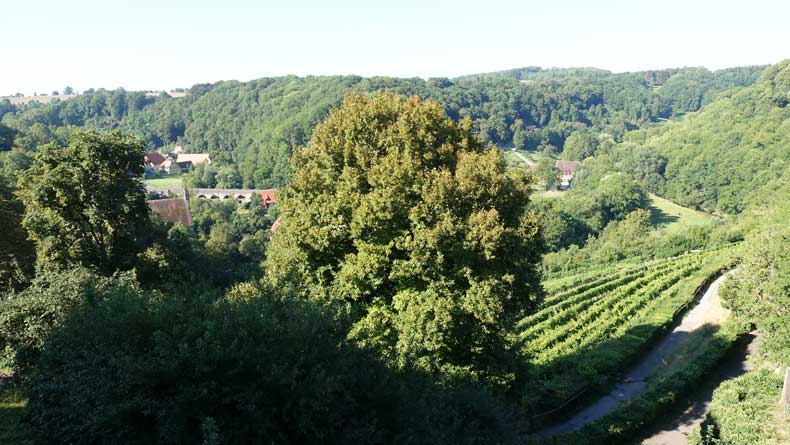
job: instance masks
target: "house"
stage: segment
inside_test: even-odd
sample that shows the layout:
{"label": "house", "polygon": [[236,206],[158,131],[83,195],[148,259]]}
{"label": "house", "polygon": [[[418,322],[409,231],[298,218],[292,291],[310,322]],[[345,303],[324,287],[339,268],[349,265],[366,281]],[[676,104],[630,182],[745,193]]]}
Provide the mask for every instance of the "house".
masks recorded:
{"label": "house", "polygon": [[211,164],[211,160],[209,154],[205,153],[182,153],[177,153],[176,161],[179,165],[184,166],[190,166],[206,164],[207,165]]}
{"label": "house", "polygon": [[161,169],[161,165],[167,160],[161,153],[155,152],[145,154],[144,159],[144,165],[145,171],[150,172],[159,172]]}
{"label": "house", "polygon": [[185,169],[181,165],[172,159],[168,158],[161,165],[159,171],[164,173],[171,174],[179,174]]}
{"label": "house", "polygon": [[192,164],[188,162],[183,165],[180,164],[170,156],[166,157],[160,153],[156,152],[145,154],[145,171],[148,172],[170,174],[180,174],[184,169],[189,167]]}
{"label": "house", "polygon": [[571,182],[576,171],[577,167],[580,163],[579,161],[571,161],[559,160],[554,164],[559,173],[560,184],[559,189],[565,189],[569,188]]}

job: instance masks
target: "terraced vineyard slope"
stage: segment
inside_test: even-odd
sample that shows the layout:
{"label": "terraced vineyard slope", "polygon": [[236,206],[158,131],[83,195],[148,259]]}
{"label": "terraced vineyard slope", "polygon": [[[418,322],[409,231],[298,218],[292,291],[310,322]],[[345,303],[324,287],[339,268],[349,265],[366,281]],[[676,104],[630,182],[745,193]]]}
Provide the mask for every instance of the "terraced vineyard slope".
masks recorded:
{"label": "terraced vineyard slope", "polygon": [[694,300],[700,285],[729,264],[732,252],[731,246],[635,265],[616,265],[608,269],[557,278],[544,282],[548,295],[539,310],[517,323],[514,339],[529,369],[521,400],[532,414],[534,425],[545,425],[564,418],[608,387],[610,382],[640,356]]}

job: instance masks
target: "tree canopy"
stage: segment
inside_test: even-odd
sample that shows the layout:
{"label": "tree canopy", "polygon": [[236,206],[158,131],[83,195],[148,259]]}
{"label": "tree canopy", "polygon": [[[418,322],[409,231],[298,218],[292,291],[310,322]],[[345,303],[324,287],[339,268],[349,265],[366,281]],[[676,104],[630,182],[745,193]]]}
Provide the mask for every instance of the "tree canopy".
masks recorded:
{"label": "tree canopy", "polygon": [[270,279],[279,287],[290,287],[313,300],[350,305],[357,319],[350,335],[362,344],[374,347],[399,366],[411,365],[446,376],[503,377],[504,330],[517,316],[535,305],[541,292],[535,267],[541,253],[536,219],[527,211],[530,185],[524,171],[507,171],[499,150],[485,149],[473,134],[469,120],[457,124],[446,117],[439,103],[381,93],[374,96],[350,96],[316,128],[309,144],[295,153],[293,178],[278,197],[283,218],[270,247],[268,270]]}
{"label": "tree canopy", "polygon": [[[600,70],[581,69],[561,70],[527,70],[528,75],[481,75],[455,79],[410,79],[385,77],[323,76],[262,78],[247,82],[227,81],[193,86],[185,97],[149,96],[142,92],[126,91],[88,90],[70,99],[16,106],[0,101],[0,122],[17,131],[16,144],[30,149],[47,142],[68,140],[69,126],[93,127],[103,130],[119,129],[144,139],[150,149],[178,142],[195,152],[209,152],[219,163],[236,164],[244,186],[264,188],[282,186],[289,176],[288,161],[294,148],[307,142],[314,126],[339,105],[346,94],[384,91],[417,96],[438,101],[453,120],[469,117],[484,143],[535,149],[546,142],[562,150],[567,137],[580,130],[594,129],[590,134],[604,133],[619,140],[626,131],[694,111],[715,99],[719,93],[736,86],[751,85],[758,77],[763,67],[744,67],[714,72],[693,68],[615,74]],[[589,154],[591,139],[582,143],[576,138],[569,159]]]}
{"label": "tree canopy", "polygon": [[142,182],[144,145],[141,140],[115,132],[104,134],[92,130],[77,132],[72,138],[68,146],[49,145],[42,148],[30,169],[19,179],[20,195],[25,205],[23,225],[36,245],[39,265],[44,268],[58,268],[81,265],[106,273],[133,267],[136,255],[143,249],[142,243],[150,226],[149,211]]}

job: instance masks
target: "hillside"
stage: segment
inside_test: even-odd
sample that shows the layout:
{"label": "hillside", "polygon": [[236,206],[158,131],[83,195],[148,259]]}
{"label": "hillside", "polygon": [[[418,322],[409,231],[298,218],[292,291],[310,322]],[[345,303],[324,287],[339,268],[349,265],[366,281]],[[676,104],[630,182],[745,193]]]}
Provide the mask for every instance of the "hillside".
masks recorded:
{"label": "hillside", "polygon": [[659,171],[660,177],[650,188],[658,194],[685,206],[708,210],[735,213],[743,211],[751,201],[758,198],[752,195],[762,186],[779,177],[790,165],[790,109],[788,105],[790,86],[790,61],[785,61],[767,69],[756,85],[725,93],[709,105],[677,122],[667,125],[631,133],[625,139],[630,142],[623,150],[630,150],[634,144],[659,154],[665,159],[665,166]]}
{"label": "hillside", "polygon": [[[457,80],[295,76],[194,86],[183,98],[122,91],[94,91],[66,101],[18,106],[2,103],[2,129],[14,148],[0,155],[2,195],[10,242],[0,244],[10,274],[0,282],[0,359],[25,384],[0,395],[0,437],[60,437],[65,441],[121,443],[175,436],[183,443],[402,443],[413,437],[429,443],[612,443],[628,443],[705,379],[743,334],[756,324],[766,360],[788,362],[787,129],[788,63],[768,68],[759,82],[748,87],[750,69],[707,75],[695,69],[622,75],[587,70],[536,80],[482,76]],[[191,216],[174,225],[156,218],[144,192],[144,151],[176,142],[213,155],[215,175],[233,173],[246,186],[281,185],[275,207],[262,200],[191,200]],[[760,402],[775,397],[777,378],[762,379],[770,363],[761,372],[724,385],[711,404],[711,430],[699,431],[706,445],[749,426],[748,415],[728,410],[728,402],[742,385],[751,395],[745,408],[767,419],[773,407]],[[570,158],[585,158],[562,197],[539,196],[529,175],[507,165],[539,162],[534,174],[556,179],[555,157]],[[184,175],[186,183],[212,173],[203,165]],[[761,428],[754,437],[775,435],[772,428]],[[714,94],[723,84],[738,87]]]}
{"label": "hillside", "polygon": [[619,140],[626,131],[698,109],[723,90],[753,83],[762,67],[747,67],[715,72],[691,69],[621,74],[595,70],[596,76],[587,75],[588,70],[546,70],[537,82],[525,83],[513,78],[479,76],[453,80],[439,78],[427,80],[380,77],[324,76],[262,78],[247,82],[227,81],[193,86],[185,97],[172,97],[166,94],[154,97],[139,92],[97,90],[66,101],[55,100],[47,104],[32,103],[18,106],[0,100],[0,122],[17,132],[16,145],[31,149],[50,141],[66,142],[72,127],[90,126],[105,130],[117,128],[143,138],[151,149],[180,141],[196,152],[207,151],[221,163],[237,166],[245,186],[267,187],[284,185],[289,174],[287,164],[294,147],[306,144],[314,126],[349,93],[363,93],[386,90],[438,100],[452,119],[471,118],[483,142],[508,147],[532,149],[550,145],[561,151],[569,134],[590,128],[595,133],[604,132]]}
{"label": "hillside", "polygon": [[712,216],[695,210],[680,206],[673,202],[655,195],[650,195],[650,200],[649,209],[651,213],[651,222],[657,227],[669,233],[676,233],[687,229],[692,226],[703,225],[712,221]]}

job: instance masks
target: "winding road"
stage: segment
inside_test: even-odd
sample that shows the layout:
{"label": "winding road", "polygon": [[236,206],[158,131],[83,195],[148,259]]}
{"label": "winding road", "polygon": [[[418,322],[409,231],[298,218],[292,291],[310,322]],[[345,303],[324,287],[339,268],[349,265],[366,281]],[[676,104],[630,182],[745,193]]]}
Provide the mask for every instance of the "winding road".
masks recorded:
{"label": "winding road", "polygon": [[[611,392],[563,423],[550,427],[535,434],[533,438],[542,438],[569,433],[577,430],[590,423],[603,417],[622,403],[642,395],[646,391],[645,381],[648,377],[658,370],[668,357],[677,350],[690,333],[706,325],[720,325],[729,315],[729,310],[722,307],[718,293],[719,288],[725,277],[723,274],[711,283],[697,305],[688,312],[677,327],[663,339],[642,359],[640,363],[633,367]],[[650,444],[659,443],[681,443],[679,442],[645,442]]]}

